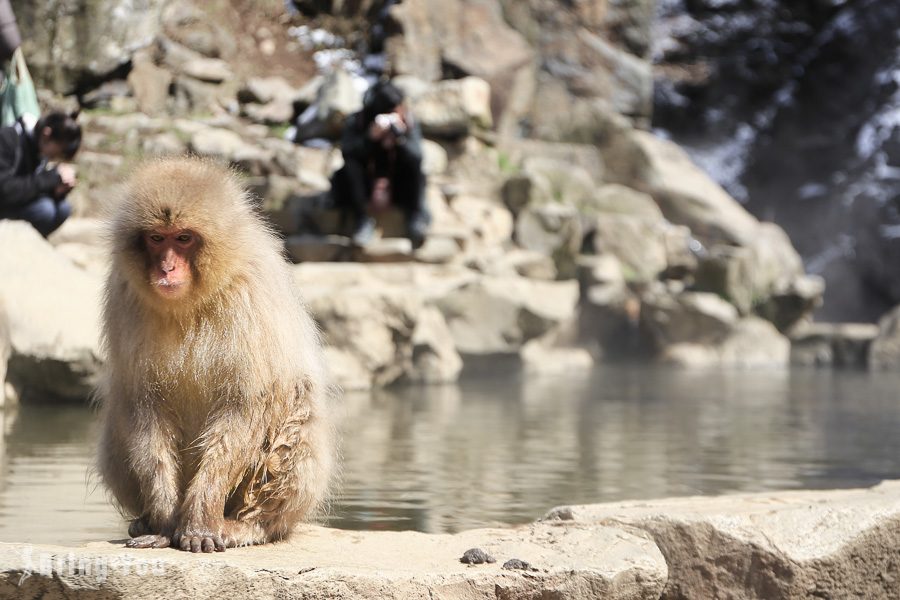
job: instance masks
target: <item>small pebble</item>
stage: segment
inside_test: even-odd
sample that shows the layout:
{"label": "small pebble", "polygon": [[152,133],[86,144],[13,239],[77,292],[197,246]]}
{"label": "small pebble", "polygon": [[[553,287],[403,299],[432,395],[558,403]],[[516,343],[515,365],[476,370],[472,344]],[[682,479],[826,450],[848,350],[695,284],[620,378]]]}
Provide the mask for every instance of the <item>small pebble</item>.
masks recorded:
{"label": "small pebble", "polygon": [[460,559],[460,562],[468,564],[475,564],[492,563],[497,562],[495,558],[488,554],[483,550],[479,548],[472,548],[467,550]]}
{"label": "small pebble", "polygon": [[506,561],[502,566],[503,569],[514,570],[532,570],[530,563],[519,559],[514,558]]}

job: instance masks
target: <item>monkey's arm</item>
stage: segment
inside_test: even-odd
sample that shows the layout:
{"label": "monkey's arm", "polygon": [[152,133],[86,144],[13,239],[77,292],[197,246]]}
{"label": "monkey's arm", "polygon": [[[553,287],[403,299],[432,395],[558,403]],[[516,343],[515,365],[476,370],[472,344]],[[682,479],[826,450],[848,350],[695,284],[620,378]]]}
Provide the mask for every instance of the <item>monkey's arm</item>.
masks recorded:
{"label": "monkey's arm", "polygon": [[136,516],[146,521],[147,527],[152,533],[171,537],[176,524],[180,500],[179,493],[180,468],[173,427],[158,410],[145,406],[136,409],[131,420],[130,434],[127,444],[127,462],[141,490],[142,513]]}

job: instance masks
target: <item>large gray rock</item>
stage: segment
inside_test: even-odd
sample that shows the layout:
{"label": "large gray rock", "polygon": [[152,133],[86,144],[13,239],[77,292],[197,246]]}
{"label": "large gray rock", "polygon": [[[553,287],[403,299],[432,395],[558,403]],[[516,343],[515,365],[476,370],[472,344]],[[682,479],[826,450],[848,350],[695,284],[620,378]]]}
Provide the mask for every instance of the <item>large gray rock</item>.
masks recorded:
{"label": "large gray rock", "polygon": [[364,389],[383,386],[402,379],[422,383],[443,383],[455,381],[461,369],[461,361],[442,314],[429,305],[426,285],[415,286],[414,280],[429,278],[431,270],[427,265],[404,267],[397,265],[382,265],[308,263],[295,267],[294,277],[323,333],[329,352],[328,357],[337,380],[345,389]]}
{"label": "large gray rock", "polygon": [[459,353],[473,355],[517,353],[525,342],[542,336],[569,323],[574,319],[579,287],[575,281],[552,282],[533,280],[517,277],[497,277],[483,276],[453,290],[437,300],[437,305],[445,315]]}
{"label": "large gray rock", "polygon": [[872,341],[869,359],[869,367],[874,370],[890,370],[900,368],[900,305],[882,317],[878,324],[879,330],[877,337]]}
{"label": "large gray rock", "polygon": [[410,81],[409,77],[398,77],[395,81],[406,93],[414,115],[418,120],[425,135],[431,137],[461,137],[477,130],[489,129],[493,123],[490,100],[491,96],[490,85],[482,79],[470,76],[459,79],[442,81],[431,84]]}
{"label": "large gray rock", "polygon": [[559,204],[549,203],[525,207],[518,215],[515,224],[515,237],[519,247],[541,253],[553,259],[558,273],[564,278],[572,278],[575,274],[575,261],[582,248],[583,235],[580,215],[575,207]]}
{"label": "large gray rock", "polygon": [[868,323],[810,323],[791,332],[791,362],[798,365],[811,366],[865,368],[869,361],[869,353],[872,343],[879,334],[879,326]]}
{"label": "large gray rock", "polygon": [[0,266],[0,300],[5,306],[8,317],[12,349],[7,376],[24,401],[55,399],[84,401],[96,383],[101,360],[99,336],[102,280],[75,266],[58,253],[26,222],[0,220],[0,255],[11,257],[28,257],[20,260],[4,260]]}
{"label": "large gray rock", "polygon": [[659,357],[662,362],[688,369],[723,368],[738,369],[784,369],[789,365],[790,351],[790,341],[784,336],[768,321],[758,317],[750,316],[738,321],[724,338],[712,344],[687,342],[673,344],[663,349]]}
{"label": "large gray rock", "polygon": [[161,30],[160,15],[167,0],[85,0],[65,9],[54,2],[36,2],[32,0],[13,0],[12,5],[23,36],[23,48],[29,67],[39,84],[61,93],[72,93],[80,82],[101,80],[110,73],[128,62],[134,51],[151,43]]}
{"label": "large gray rock", "polygon": [[758,236],[759,222],[696,165],[681,148],[672,142],[659,138],[648,132],[630,129],[615,136],[611,143],[604,147],[604,156],[617,182],[652,195],[666,217],[674,223],[688,226],[694,235],[708,242],[716,240],[739,245],[750,245]]}
{"label": "large gray rock", "polygon": [[[563,528],[550,524],[538,524],[512,529],[478,529],[451,535],[431,535],[414,532],[357,532],[306,526],[299,529],[289,541],[260,547],[229,549],[224,554],[191,555],[171,549],[137,552],[107,543],[96,543],[80,548],[5,544],[0,547],[0,597],[39,597],[48,599],[70,597],[75,589],[79,598],[110,598],[201,597],[229,590],[236,596],[263,598],[301,598],[311,600],[406,599],[439,598],[446,600],[468,600],[474,598],[549,598],[571,600],[598,597],[628,600],[650,600],[658,597],[666,581],[666,563],[652,541],[618,528],[600,526]],[[481,548],[496,559],[496,563],[475,565],[463,564],[460,559],[469,548]],[[502,565],[514,558],[534,566],[530,569],[504,569]]]}
{"label": "large gray rock", "polygon": [[735,307],[715,294],[698,292],[686,292],[675,295],[656,292],[645,297],[641,313],[642,326],[657,347],[662,348],[681,343],[714,345],[726,338],[738,321],[739,315]]}
{"label": "large gray rock", "polygon": [[661,598],[743,598],[763,600],[783,600],[799,598],[894,598],[900,569],[894,550],[900,530],[900,482],[887,482],[873,488],[860,490],[787,492],[715,497],[702,497],[580,506],[558,507],[544,518],[570,527],[589,526],[593,524],[628,527],[650,535],[664,555],[670,571]]}

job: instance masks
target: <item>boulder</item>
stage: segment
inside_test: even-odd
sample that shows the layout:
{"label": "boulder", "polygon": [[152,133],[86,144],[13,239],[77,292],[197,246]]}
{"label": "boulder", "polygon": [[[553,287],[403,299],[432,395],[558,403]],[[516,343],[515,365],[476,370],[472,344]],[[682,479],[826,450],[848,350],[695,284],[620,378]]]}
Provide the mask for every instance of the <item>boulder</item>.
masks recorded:
{"label": "boulder", "polygon": [[869,360],[869,367],[873,370],[891,370],[900,367],[900,306],[893,309],[881,318],[878,325],[878,334],[871,344]]}
{"label": "boulder", "polygon": [[616,182],[647,193],[653,197],[667,219],[674,223],[688,226],[693,234],[707,243],[717,241],[738,245],[750,245],[758,236],[759,222],[695,164],[682,149],[675,144],[644,131],[630,129],[614,136],[613,140],[603,147],[604,157]]}
{"label": "boulder", "polygon": [[233,74],[228,63],[221,59],[213,58],[200,57],[185,62],[181,67],[181,71],[187,76],[204,82],[216,84],[222,83],[233,78]]}
{"label": "boulder", "polygon": [[576,528],[598,524],[631,528],[649,535],[658,545],[668,563],[668,577],[661,598],[753,598],[775,600],[802,598],[889,598],[895,595],[895,581],[900,575],[900,568],[889,549],[900,532],[900,482],[887,482],[869,489],[829,491],[804,491],[674,499],[563,507],[550,511],[543,521]]}
{"label": "boulder", "polygon": [[427,303],[426,285],[416,286],[412,281],[429,277],[427,265],[420,266],[426,271],[400,265],[365,265],[357,263],[307,263],[294,268],[295,279],[320,327],[337,367],[332,369],[339,383],[348,389],[363,389],[387,385],[401,379],[421,383],[443,383],[455,380],[459,373],[461,361],[442,315]]}
{"label": "boulder", "polygon": [[515,239],[521,248],[538,252],[552,258],[559,276],[563,278],[575,277],[575,261],[582,248],[583,235],[580,215],[575,207],[558,204],[541,204],[527,207],[520,211],[516,219],[515,228]]}
{"label": "boulder", "polygon": [[412,363],[404,378],[413,383],[435,384],[452,383],[457,381],[463,365],[462,360],[455,349],[453,337],[441,312],[433,306],[426,306],[420,314],[412,335]]}
{"label": "boulder", "polygon": [[154,64],[148,59],[136,60],[127,78],[128,85],[140,111],[151,116],[163,114],[166,110],[169,97],[169,89],[173,79],[171,72]]}
{"label": "boulder", "polygon": [[463,355],[517,354],[525,342],[545,335],[573,321],[578,297],[578,287],[575,281],[550,282],[514,277],[481,276],[475,280],[464,284],[436,300],[437,306],[443,312],[454,338],[457,350]]}
{"label": "boulder", "polygon": [[490,129],[493,124],[490,101],[490,85],[481,78],[471,77],[442,81],[423,87],[408,83],[404,84],[404,78],[398,78],[397,84],[404,89],[414,114],[421,126],[424,135],[435,138],[446,138],[463,137],[477,130]]}
{"label": "boulder", "polygon": [[879,334],[879,326],[868,323],[808,323],[791,332],[791,362],[796,365],[811,366],[865,368],[869,363],[869,355],[872,344]]}
{"label": "boulder", "polygon": [[626,279],[631,282],[640,282],[644,283],[655,280],[668,266],[668,255],[666,241],[666,231],[671,226],[662,220],[656,221],[643,218],[611,214],[595,217],[591,228],[593,232],[588,239],[589,251],[596,254],[609,254],[619,259]]}
{"label": "boulder", "polygon": [[73,93],[80,84],[104,79],[111,73],[128,62],[134,49],[148,45],[160,34],[162,9],[168,3],[164,0],[143,0],[137,5],[130,0],[96,0],[80,3],[77,10],[61,10],[55,3],[14,0],[12,5],[23,39],[22,49],[27,58],[29,67],[39,85],[63,94]]}
{"label": "boulder", "polygon": [[738,312],[733,305],[714,294],[699,292],[686,292],[675,295],[658,292],[646,294],[641,311],[641,324],[649,337],[657,347],[662,349],[675,344],[684,343],[707,345],[714,345],[722,341],[731,333],[739,318]]}
{"label": "boulder", "polygon": [[300,142],[308,139],[322,137],[330,139],[339,139],[346,117],[362,109],[363,103],[363,96],[365,88],[365,81],[357,78],[341,68],[336,68],[327,75],[317,90],[315,102],[298,118],[295,141]]}
{"label": "boulder", "polygon": [[[107,598],[200,597],[228,590],[245,597],[353,600],[442,598],[448,600],[495,597],[573,600],[591,597],[634,599],[657,598],[665,585],[667,566],[653,541],[623,529],[599,525],[585,528],[535,524],[516,528],[471,530],[455,534],[427,534],[416,532],[351,531],[306,525],[298,529],[288,541],[258,547],[230,549],[221,554],[189,554],[171,549],[137,552],[104,541],[79,548],[5,543],[0,549],[0,597],[63,597],[76,588],[80,598]],[[459,561],[470,548],[479,548],[497,558],[495,563],[474,565]],[[513,558],[534,566],[517,570],[502,566]]]}
{"label": "boulder", "polygon": [[486,80],[493,92],[492,103],[497,116],[513,95],[507,92],[512,89],[519,71],[530,67],[534,57],[534,52],[524,38],[505,23],[500,5],[488,0],[410,0],[390,6],[390,16],[397,26],[397,34],[389,37],[386,43],[386,50],[391,65],[398,74],[411,75],[426,81],[442,80],[445,69],[463,76],[473,76]]}
{"label": "boulder", "polygon": [[541,340],[534,339],[524,344],[520,352],[523,369],[526,373],[533,375],[552,375],[557,376],[575,372],[587,372],[593,367],[593,358],[585,349],[568,347],[554,347],[546,344]]}
{"label": "boulder", "polygon": [[[27,261],[4,261],[0,268],[0,278],[4,283],[0,288],[0,300],[5,305],[12,347],[7,377],[24,401],[44,401],[52,399],[83,401],[87,399],[97,381],[101,360],[99,333],[103,280],[75,266],[48,243],[27,223],[18,221],[0,221],[0,254],[8,256],[28,256]],[[65,290],[65,294],[53,293],[53,290]]]}
{"label": "boulder", "polygon": [[[801,282],[797,288],[796,281],[804,276],[802,260],[781,228],[773,223],[759,223],[755,238],[742,247],[720,244],[713,245],[701,260],[695,278],[695,289],[719,294],[734,304],[742,314],[748,314],[758,307],[771,313],[772,318],[788,326],[811,311],[815,304],[815,299],[809,300],[807,307],[801,302],[795,307],[790,307],[789,297],[799,298],[803,291],[815,298],[816,290]],[[781,298],[762,308],[777,291]],[[820,296],[824,288],[818,290]]]}
{"label": "boulder", "polygon": [[192,135],[190,142],[190,150],[200,156],[206,156],[233,164],[254,175],[266,174],[270,172],[273,158],[272,154],[256,145],[247,142],[241,135],[229,129],[214,127],[205,127]]}

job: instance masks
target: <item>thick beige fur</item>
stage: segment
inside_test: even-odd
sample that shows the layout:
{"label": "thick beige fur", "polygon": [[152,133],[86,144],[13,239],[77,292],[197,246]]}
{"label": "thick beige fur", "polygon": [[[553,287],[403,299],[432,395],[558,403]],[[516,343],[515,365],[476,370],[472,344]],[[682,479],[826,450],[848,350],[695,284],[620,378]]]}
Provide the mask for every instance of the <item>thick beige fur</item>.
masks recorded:
{"label": "thick beige fur", "polygon": [[[135,520],[130,531],[133,536],[157,536],[154,547],[192,537],[220,539],[228,546],[264,543],[287,536],[298,521],[313,514],[325,499],[333,468],[334,454],[328,404],[333,394],[326,375],[317,328],[293,290],[288,266],[282,255],[282,244],[257,214],[232,172],[196,157],[152,161],[137,169],[129,183],[127,196],[110,217],[112,263],[106,286],[103,334],[107,359],[105,376],[98,390],[102,427],[97,470],[124,513]],[[143,231],[173,226],[192,230],[202,237],[193,265],[191,291],[181,300],[164,299],[153,290],[141,237]]]}

